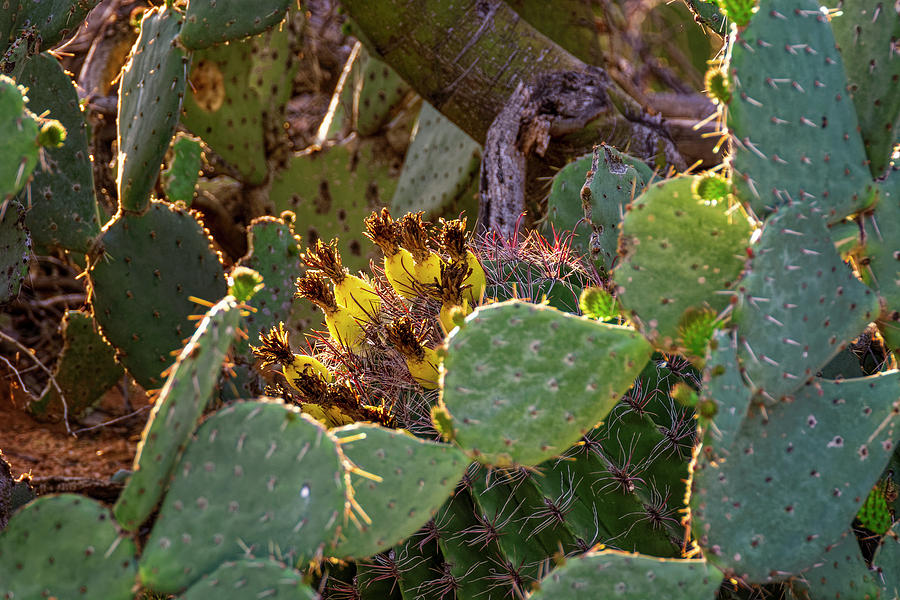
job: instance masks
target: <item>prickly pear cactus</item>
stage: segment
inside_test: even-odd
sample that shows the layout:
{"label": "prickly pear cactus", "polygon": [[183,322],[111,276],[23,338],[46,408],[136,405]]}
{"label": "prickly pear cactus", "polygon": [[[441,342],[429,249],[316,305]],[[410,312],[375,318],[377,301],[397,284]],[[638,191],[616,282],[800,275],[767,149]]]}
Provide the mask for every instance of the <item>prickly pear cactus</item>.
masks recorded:
{"label": "prickly pear cactus", "polygon": [[746,27],[737,29],[730,47],[726,71],[733,92],[727,105],[726,120],[733,147],[733,180],[740,196],[762,218],[775,208],[793,201],[815,204],[830,224],[866,207],[873,201],[869,169],[853,101],[847,92],[844,64],[827,17],[816,0],[761,0],[758,10]]}
{"label": "prickly pear cactus", "polygon": [[[478,144],[430,105],[425,102],[418,117],[415,134],[408,148],[396,190],[390,202],[391,210],[394,214],[423,211],[430,219],[442,215],[455,215],[466,209],[471,214],[475,213],[474,197],[465,197],[479,173],[481,149]],[[435,156],[441,156],[441,161],[435,161]]]}
{"label": "prickly pear cactus", "polygon": [[691,526],[708,562],[737,576],[760,582],[777,580],[791,573],[799,573],[813,565],[829,548],[840,540],[893,452],[896,433],[894,420],[900,400],[900,373],[895,371],[870,377],[840,381],[816,380],[796,390],[794,402],[768,407],[765,411],[750,407],[737,431],[714,442],[708,436],[694,462],[691,501]]}
{"label": "prickly pear cactus", "polygon": [[0,535],[0,592],[7,598],[97,598],[130,600],[133,596],[132,589],[136,575],[135,544],[130,538],[121,536],[108,510],[97,501],[73,494],[43,496],[30,503],[15,514]]}
{"label": "prickly pear cactus", "polygon": [[140,385],[148,389],[159,388],[164,381],[160,374],[173,362],[172,351],[177,351],[192,333],[194,326],[189,317],[199,310],[192,297],[213,303],[227,294],[224,273],[217,254],[211,247],[208,233],[192,214],[167,203],[153,201],[144,215],[121,213],[105,225],[89,269],[92,311],[104,337],[117,349],[119,360]]}
{"label": "prickly pear cactus", "polygon": [[20,194],[22,204],[30,207],[25,221],[35,244],[42,247],[59,247],[83,253],[87,252],[100,230],[99,208],[95,198],[93,174],[87,137],[87,128],[74,85],[56,58],[46,53],[28,59],[18,81],[28,87],[29,108],[38,114],[47,111],[66,128],[66,137],[61,147],[45,149],[42,164],[35,172],[29,190]]}
{"label": "prickly pear cactus", "polygon": [[193,199],[194,192],[202,165],[202,147],[199,139],[180,133],[178,133],[172,143],[172,158],[167,169],[161,173],[162,180],[167,199],[173,203],[179,201],[189,206]]}
{"label": "prickly pear cactus", "polygon": [[137,449],[132,473],[114,508],[116,519],[126,530],[135,530],[147,519],[163,495],[179,455],[183,450],[211,398],[225,358],[237,333],[241,310],[233,298],[228,295],[209,310],[169,371],[169,376],[154,406]]}
{"label": "prickly pear cactus", "polygon": [[6,76],[0,75],[0,141],[0,156],[4,157],[0,165],[0,201],[5,207],[7,198],[16,193],[27,183],[38,161],[40,147],[38,140],[41,125],[32,112],[25,108],[25,89]]}
{"label": "prickly pear cactus", "polygon": [[253,11],[249,13],[243,0],[190,0],[185,11],[185,21],[180,37],[182,44],[189,49],[196,50],[258,34],[281,22],[284,18],[291,0],[264,0],[254,3]]}
{"label": "prickly pear cactus", "polygon": [[[891,590],[884,588],[876,570],[870,570],[860,555],[857,540],[849,530],[839,542],[828,548],[812,569],[804,573],[802,577],[790,580],[790,598],[810,600],[821,598],[888,598],[896,596],[896,589],[890,594]],[[896,572],[897,563],[887,566],[889,572]]]}
{"label": "prickly pear cactus", "polygon": [[117,135],[118,148],[117,167],[117,192],[122,210],[143,213],[149,204],[151,193],[159,175],[161,165],[178,121],[186,86],[189,58],[177,41],[184,19],[181,13],[168,5],[153,8],[144,13],[141,23],[141,31],[122,74],[118,104]]}
{"label": "prickly pear cactus", "polygon": [[726,201],[704,201],[692,191],[698,180],[694,177],[683,176],[652,186],[633,203],[623,222],[619,245],[620,262],[614,273],[617,296],[624,308],[630,311],[642,331],[658,348],[668,351],[683,351],[687,347],[680,328],[689,311],[711,310],[717,313],[729,306],[730,296],[726,293],[733,288],[741,273],[750,233],[750,224],[740,211],[730,211]]}
{"label": "prickly pear cactus", "polygon": [[0,219],[0,305],[14,299],[18,294],[27,273],[32,251],[32,244],[30,235],[24,224],[25,216],[25,210],[17,201],[10,199],[5,202],[0,202],[0,213],[5,206],[5,212]]}
{"label": "prickly pear cactus", "polygon": [[837,253],[826,228],[823,213],[815,208],[799,203],[782,207],[765,225],[758,243],[750,248],[753,254],[741,284],[734,319],[738,326],[739,354],[745,377],[760,401],[770,405],[781,401],[807,382],[879,314],[879,302],[876,294],[858,280]]}
{"label": "prickly pear cactus", "polygon": [[241,600],[249,597],[264,598],[277,598],[287,600],[314,600],[319,597],[309,586],[304,583],[302,574],[275,560],[243,559],[224,562],[206,578],[190,587],[180,596],[181,600],[205,600],[214,596],[222,600]]}
{"label": "prickly pear cactus", "polygon": [[346,491],[342,459],[334,439],[314,420],[289,407],[273,402],[247,402],[234,404],[216,413],[199,428],[180,461],[175,476],[140,560],[140,579],[145,586],[162,593],[176,593],[217,568],[223,561],[241,559],[245,548],[277,548],[286,562],[297,564],[319,556],[335,538],[345,510]]}
{"label": "prickly pear cactus", "polygon": [[[65,410],[70,418],[79,416],[99,401],[103,394],[118,382],[124,374],[122,367],[115,360],[115,351],[100,335],[91,316],[79,310],[69,310],[64,314],[60,329],[63,340],[63,348],[54,372],[55,379],[63,392],[66,404]],[[37,416],[46,415],[62,416],[64,409],[55,385],[48,384],[41,397],[28,405],[28,410]]]}
{"label": "prickly pear cactus", "polygon": [[424,441],[402,431],[395,431],[374,425],[354,424],[330,431],[338,441],[345,457],[362,472],[350,476],[354,498],[368,518],[357,523],[349,522],[344,524],[337,546],[327,552],[330,556],[363,558],[390,548],[411,535],[433,516],[453,490],[465,471],[469,461],[463,453],[450,445]]}
{"label": "prickly pear cactus", "polygon": [[843,0],[825,3],[840,9],[840,13],[831,16],[831,25],[846,69],[848,90],[854,102],[872,173],[875,178],[883,174],[888,164],[894,144],[900,140],[900,96],[896,92],[897,83],[900,78],[900,62],[896,61],[897,41],[900,37],[900,6],[875,0]]}
{"label": "prickly pear cactus", "polygon": [[650,354],[649,344],[637,333],[625,327],[603,324],[572,316],[548,307],[514,301],[479,308],[467,318],[465,326],[455,330],[448,336],[438,428],[475,459],[498,466],[534,465],[563,452],[606,415],[645,365]]}
{"label": "prickly pear cactus", "polygon": [[535,600],[552,599],[567,600],[588,597],[615,597],[637,600],[654,596],[662,590],[667,590],[667,597],[678,600],[713,599],[724,575],[702,560],[682,560],[662,559],[641,555],[605,550],[574,559],[552,572],[540,582],[540,590],[530,597]]}
{"label": "prickly pear cactus", "polygon": [[70,34],[74,33],[87,15],[100,0],[9,0],[3,4],[4,18],[0,25],[0,51],[4,50],[9,42],[19,34],[26,31],[33,33],[37,39],[37,48],[48,49],[54,46]]}

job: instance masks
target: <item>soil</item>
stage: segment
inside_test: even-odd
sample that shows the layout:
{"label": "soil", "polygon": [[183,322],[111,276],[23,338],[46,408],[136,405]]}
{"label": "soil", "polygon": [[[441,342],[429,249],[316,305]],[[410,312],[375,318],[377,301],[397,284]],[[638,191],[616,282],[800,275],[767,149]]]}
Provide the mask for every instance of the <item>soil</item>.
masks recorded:
{"label": "soil", "polygon": [[[143,411],[128,419],[71,435],[63,422],[49,422],[36,420],[24,410],[24,398],[22,392],[11,385],[0,391],[0,447],[16,478],[24,474],[33,478],[56,477],[82,477],[106,481],[120,469],[130,469],[150,406],[145,394],[130,394],[130,400],[135,411],[143,407]],[[84,420],[89,423],[70,423],[70,429],[77,431],[100,418],[106,421],[124,415],[122,391],[117,387],[107,393],[94,414]]]}

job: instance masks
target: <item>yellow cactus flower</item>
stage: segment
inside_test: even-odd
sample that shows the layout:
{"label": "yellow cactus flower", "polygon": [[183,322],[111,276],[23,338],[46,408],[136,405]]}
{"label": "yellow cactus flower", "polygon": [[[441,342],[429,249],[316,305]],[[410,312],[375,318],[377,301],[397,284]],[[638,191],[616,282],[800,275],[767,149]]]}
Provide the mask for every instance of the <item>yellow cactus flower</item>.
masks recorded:
{"label": "yellow cactus flower", "polygon": [[397,241],[399,229],[396,222],[392,218],[387,208],[382,208],[380,212],[374,212],[365,219],[365,235],[382,250],[384,257],[383,263],[386,278],[396,292],[403,297],[409,299],[417,297],[416,284],[413,278],[414,260],[409,251],[400,247]]}
{"label": "yellow cactus flower", "polygon": [[355,317],[365,321],[374,322],[381,307],[381,300],[373,286],[358,276],[349,274],[348,270],[343,267],[340,253],[337,246],[337,240],[333,239],[327,244],[319,239],[308,248],[302,257],[308,268],[322,273],[333,281],[334,287],[334,294],[337,304],[345,308]]}
{"label": "yellow cactus flower", "polygon": [[455,326],[453,316],[461,311],[464,316],[470,314],[473,308],[465,294],[470,287],[464,283],[469,273],[469,269],[466,263],[461,262],[449,263],[440,263],[440,279],[426,288],[429,295],[442,302],[439,314],[439,320],[445,333],[449,333]]}
{"label": "yellow cactus flower", "polygon": [[464,292],[464,298],[468,300],[469,306],[474,306],[481,303],[486,287],[486,276],[484,270],[475,254],[467,246],[465,236],[466,218],[446,221],[441,218],[441,228],[438,239],[440,250],[449,257],[451,263],[464,262],[470,271],[462,283],[468,287]]}
{"label": "yellow cactus flower", "polygon": [[408,317],[402,317],[393,323],[387,326],[387,339],[405,359],[410,373],[415,381],[425,389],[436,389],[439,384],[439,371],[440,359],[434,349],[426,347],[414,333]]}
{"label": "yellow cactus flower", "polygon": [[333,340],[337,343],[353,352],[359,352],[365,348],[365,333],[360,319],[356,318],[350,310],[337,304],[333,291],[327,284],[323,276],[316,272],[310,272],[305,277],[301,277],[296,280],[297,292],[294,296],[307,299],[319,306],[325,315],[326,326]]}
{"label": "yellow cactus flower", "polygon": [[252,352],[262,360],[262,367],[277,364],[282,367],[282,372],[288,384],[296,389],[295,380],[302,374],[316,375],[328,383],[332,380],[332,375],[324,364],[312,356],[294,353],[290,347],[288,333],[284,328],[284,324],[280,322],[277,327],[273,327],[267,332],[260,333],[261,346],[257,347],[251,346]]}
{"label": "yellow cactus flower", "polygon": [[399,244],[410,252],[413,258],[413,267],[412,271],[414,280],[423,286],[429,285],[439,280],[441,260],[439,256],[430,250],[428,246],[429,236],[425,225],[422,221],[422,211],[415,213],[407,213],[397,223],[399,227]]}

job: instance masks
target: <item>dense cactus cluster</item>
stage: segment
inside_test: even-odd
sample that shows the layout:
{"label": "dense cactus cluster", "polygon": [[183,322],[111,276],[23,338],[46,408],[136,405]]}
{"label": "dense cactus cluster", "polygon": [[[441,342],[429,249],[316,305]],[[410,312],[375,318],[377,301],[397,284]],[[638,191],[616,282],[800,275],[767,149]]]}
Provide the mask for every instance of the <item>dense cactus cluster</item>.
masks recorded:
{"label": "dense cactus cluster", "polygon": [[[131,598],[136,589],[182,597],[425,598],[713,598],[768,589],[792,598],[896,598],[900,590],[900,543],[896,524],[900,389],[899,171],[890,161],[900,110],[884,78],[896,80],[897,9],[872,0],[845,0],[840,13],[811,0],[691,2],[701,23],[730,26],[725,54],[706,78],[730,152],[726,163],[705,174],[663,174],[606,144],[560,171],[550,186],[543,231],[470,233],[465,217],[449,218],[471,185],[478,148],[432,109],[422,112],[407,171],[397,184],[373,160],[346,172],[349,154],[366,157],[371,148],[337,144],[316,155],[269,155],[271,113],[284,114],[295,8],[285,0],[256,2],[252,20],[241,2],[172,1],[147,10],[121,80],[118,111],[117,211],[101,229],[81,112],[56,57],[40,51],[80,21],[95,2],[21,2],[0,16],[1,67],[13,77],[0,76],[0,301],[18,293],[32,243],[86,255],[92,314],[72,310],[65,318],[65,348],[54,381],[72,391],[67,410],[83,411],[123,369],[146,389],[158,390],[127,482],[112,510],[74,493],[38,498],[18,510],[0,533],[0,597]],[[252,220],[246,254],[227,271],[211,235],[189,206],[206,148],[251,184],[266,186],[278,215]],[[378,57],[364,55],[355,77],[391,88],[389,93],[336,90],[336,98],[351,96],[359,132],[376,133],[409,91]],[[171,202],[155,198],[160,170],[179,122],[201,139],[179,135],[162,183]],[[456,169],[429,187],[430,153],[443,151]],[[84,360],[104,365],[104,382],[77,381]],[[49,413],[63,400],[49,389],[31,412]]]}

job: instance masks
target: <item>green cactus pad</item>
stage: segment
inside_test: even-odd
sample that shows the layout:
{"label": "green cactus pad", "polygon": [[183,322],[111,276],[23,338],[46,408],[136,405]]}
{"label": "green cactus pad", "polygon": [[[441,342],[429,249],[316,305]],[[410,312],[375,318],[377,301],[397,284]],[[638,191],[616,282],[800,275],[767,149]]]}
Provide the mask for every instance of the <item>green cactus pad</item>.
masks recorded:
{"label": "green cactus pad", "polygon": [[418,600],[438,598],[439,594],[427,595],[427,582],[439,574],[442,561],[436,540],[423,540],[421,534],[407,539],[393,550],[395,556],[398,563],[404,566],[399,575],[398,584],[403,600]]}
{"label": "green cactus pad", "polygon": [[464,326],[453,331],[448,339],[448,354],[444,361],[441,406],[453,416],[453,440],[477,461],[498,466],[534,465],[563,452],[607,414],[644,366],[650,354],[649,344],[633,330],[573,316],[548,307],[516,301],[511,301],[479,308],[467,318]]}
{"label": "green cactus pad", "polygon": [[189,341],[181,351],[154,406],[137,449],[132,473],[114,508],[116,519],[126,530],[135,530],[148,518],[164,493],[179,455],[187,444],[212,395],[225,358],[237,333],[241,310],[232,297],[227,296],[207,312]]}
{"label": "green cactus pad", "polygon": [[6,76],[0,75],[0,154],[3,158],[0,162],[0,205],[5,206],[7,198],[16,193],[26,185],[38,161],[39,147],[37,142],[40,126],[39,122],[32,113],[25,108],[25,89]]}
{"label": "green cactus pad", "polygon": [[0,213],[5,205],[5,213],[0,221],[0,305],[16,298],[27,274],[32,251],[32,244],[30,235],[24,224],[25,218],[25,210],[16,200],[10,199],[7,203],[0,200]]}
{"label": "green cactus pad", "polygon": [[900,141],[900,96],[897,92],[897,86],[900,79],[900,63],[897,59],[897,41],[900,37],[900,6],[880,0],[842,0],[838,2],[826,2],[840,6],[841,12],[831,17],[831,25],[846,68],[849,91],[853,99],[870,163],[871,173],[877,177],[883,174],[889,162],[894,144]]}
{"label": "green cactus pad", "polygon": [[900,351],[900,170],[893,170],[885,181],[879,182],[880,196],[874,211],[860,216],[865,236],[865,245],[858,251],[861,255],[857,261],[860,266],[860,274],[864,282],[877,291],[883,304],[882,316],[879,320],[879,327],[889,348]]}
{"label": "green cactus pad", "polygon": [[716,407],[715,415],[711,426],[704,428],[704,452],[713,452],[720,446],[728,447],[738,433],[750,407],[752,392],[744,384],[740,371],[737,354],[737,341],[733,331],[715,331],[703,373],[703,385],[700,396],[700,402],[712,402]]}
{"label": "green cactus pad", "polygon": [[248,11],[245,0],[190,0],[185,11],[185,22],[181,34],[181,41],[187,49],[196,50],[258,34],[283,21],[291,0],[260,0],[254,3],[252,11]]}
{"label": "green cactus pad", "polygon": [[728,21],[716,2],[704,0],[685,0],[685,4],[687,5],[694,17],[695,21],[704,25],[720,35],[725,35],[728,31]]}
{"label": "green cactus pad", "polygon": [[180,600],[207,600],[214,597],[220,600],[244,600],[250,598],[276,598],[286,600],[314,600],[319,597],[309,586],[304,583],[302,574],[279,562],[272,560],[243,559],[225,562],[205,578],[189,588],[180,596]]}
{"label": "green cactus pad", "polygon": [[378,482],[361,474],[352,474],[351,481],[355,500],[370,519],[371,523],[360,520],[361,529],[351,522],[345,523],[336,548],[327,550],[330,556],[364,558],[389,548],[411,535],[433,516],[450,495],[470,463],[463,453],[449,445],[424,441],[405,432],[386,429],[377,425],[355,424],[330,431],[338,439],[343,455],[358,468],[382,479]]}
{"label": "green cactus pad", "polygon": [[894,417],[900,404],[900,371],[870,377],[840,381],[816,380],[798,390],[794,401],[759,410],[752,408],[734,437],[715,447],[714,454],[701,453],[695,462],[690,503],[692,530],[709,562],[739,577],[759,583],[782,579],[813,566],[826,549],[841,538],[893,452],[896,435]]}
{"label": "green cactus pad", "polygon": [[[9,35],[14,36],[24,29],[35,28],[35,33],[40,39],[38,46],[45,49],[52,48],[65,38],[74,33],[99,0],[9,0],[3,4],[3,10],[9,17]],[[8,39],[0,38],[0,51],[5,49]],[[0,34],[6,33],[0,24]]]}
{"label": "green cactus pad", "polygon": [[153,201],[145,215],[121,214],[105,226],[100,240],[99,255],[93,259],[89,272],[93,313],[103,335],[117,350],[120,361],[139,384],[148,389],[161,387],[163,379],[160,375],[174,360],[170,353],[181,348],[185,339],[193,333],[194,323],[188,318],[201,310],[190,298],[195,297],[212,303],[225,296],[226,288],[224,274],[216,252],[212,250],[207,232],[192,214],[167,203]]}
{"label": "green cactus pad", "polygon": [[100,215],[94,192],[93,174],[88,145],[87,128],[76,91],[71,79],[64,71],[58,60],[49,54],[44,53],[27,60],[18,81],[28,87],[29,108],[37,113],[49,112],[52,117],[60,120],[67,132],[62,147],[44,149],[43,166],[36,169],[29,193],[22,192],[19,197],[23,205],[30,206],[26,219],[26,224],[36,245],[48,247],[55,246],[83,253],[88,251],[92,242],[100,232]]}
{"label": "green cactus pad", "polygon": [[202,165],[202,147],[199,139],[180,133],[178,133],[172,143],[172,159],[167,169],[162,172],[162,180],[167,199],[171,202],[181,201],[189,206],[193,199],[194,191]]}
{"label": "green cactus pad", "polygon": [[665,597],[674,600],[690,600],[713,599],[723,578],[722,574],[702,560],[664,559],[609,550],[604,550],[573,559],[551,573],[540,582],[540,589],[530,597],[534,600],[560,600],[613,597],[636,600],[657,597],[662,590],[666,591]]}
{"label": "green cactus pad", "polygon": [[[803,576],[791,580],[790,585],[791,598],[800,599],[828,599],[861,598],[871,599],[897,597],[883,593],[888,590],[883,588],[877,572],[870,570],[860,554],[858,543],[853,533],[849,530],[840,542],[829,548],[817,562],[815,567],[803,573]],[[900,562],[890,566],[886,565],[888,571],[897,572]]]}
{"label": "green cactus pad", "polygon": [[353,95],[351,111],[356,117],[355,130],[362,136],[370,136],[376,134],[391,117],[411,88],[389,65],[371,55],[363,45],[353,68],[352,78],[344,89],[343,95]]}
{"label": "green cactus pad", "polygon": [[[55,369],[55,378],[63,391],[69,417],[77,417],[98,402],[105,392],[117,383],[124,374],[122,367],[115,360],[115,351],[100,335],[90,315],[78,310],[69,310],[64,314],[60,329],[63,340],[63,349]],[[28,404],[28,410],[33,414],[62,416],[63,407],[55,386],[48,384],[40,399]]]}
{"label": "green cactus pad", "polygon": [[241,357],[248,362],[252,362],[249,345],[258,345],[260,332],[266,332],[280,322],[287,322],[290,316],[294,291],[294,281],[302,270],[300,258],[300,246],[293,229],[294,216],[288,213],[279,218],[263,216],[256,219],[248,226],[248,254],[239,260],[238,266],[252,268],[262,276],[264,286],[246,303],[257,311],[251,312],[241,321],[248,338],[237,343],[237,350]]}
{"label": "green cactus pad", "polygon": [[137,570],[134,558],[136,551],[134,542],[118,532],[108,509],[95,500],[72,494],[42,496],[18,511],[0,535],[0,595],[6,598],[93,598],[129,600],[133,598],[132,588]]}
{"label": "green cactus pad", "polygon": [[[409,146],[397,186],[390,203],[392,213],[399,216],[409,212],[425,211],[427,218],[434,218],[440,215],[458,215],[462,210],[474,216],[477,206],[465,194],[479,174],[481,149],[480,145],[430,105],[424,103],[418,118],[416,132]],[[441,157],[439,161],[435,161],[436,155]]]}
{"label": "green cactus pad", "polygon": [[243,40],[216,46],[195,52],[189,77],[190,85],[184,104],[182,123],[239,173],[242,180],[252,185],[260,185],[267,179],[268,171],[265,136],[266,118],[278,119],[291,92],[291,83],[297,68],[297,61],[292,61],[290,28],[284,27]]}
{"label": "green cactus pad", "polygon": [[297,564],[321,555],[323,549],[334,540],[345,504],[344,472],[339,451],[334,441],[318,423],[291,407],[271,402],[236,403],[214,414],[200,427],[182,457],[140,561],[140,577],[145,586],[162,593],[175,593],[212,571],[224,561],[241,558],[247,549],[263,552],[276,547],[286,563]]}
{"label": "green cactus pad", "polygon": [[752,247],[753,257],[741,285],[734,320],[738,327],[739,355],[747,382],[763,403],[771,405],[791,396],[793,391],[809,380],[872,321],[879,315],[878,296],[858,280],[837,254],[820,212],[806,205],[795,204],[783,208],[766,223],[758,243]]}
{"label": "green cactus pad", "polygon": [[852,99],[847,92],[843,63],[827,18],[816,0],[762,0],[748,27],[737,32],[726,69],[732,83],[733,97],[727,108],[727,122],[734,148],[732,159],[733,179],[741,199],[749,203],[760,218],[776,207],[792,201],[816,204],[830,222],[836,222],[868,205],[872,198],[866,188],[870,181],[865,152]]}
{"label": "green cactus pad", "polygon": [[141,213],[146,210],[166,152],[178,121],[186,86],[189,58],[178,44],[177,39],[184,20],[180,12],[166,6],[159,6],[146,11],[141,22],[141,31],[122,74],[118,104],[117,137],[118,146],[117,189],[121,210]]}
{"label": "green cactus pad", "polygon": [[887,495],[887,485],[896,485],[880,480],[873,486],[856,516],[862,526],[880,536],[884,536],[893,524],[893,517]]}
{"label": "green cactus pad", "polygon": [[691,192],[696,177],[680,177],[652,186],[633,203],[623,222],[619,245],[620,262],[613,274],[618,293],[617,297],[626,310],[630,310],[642,332],[659,348],[669,351],[683,349],[684,345],[679,338],[679,326],[688,310],[709,309],[719,312],[728,306],[731,296],[727,291],[733,288],[741,272],[750,235],[750,226],[739,211],[729,211],[727,203],[701,201]]}

